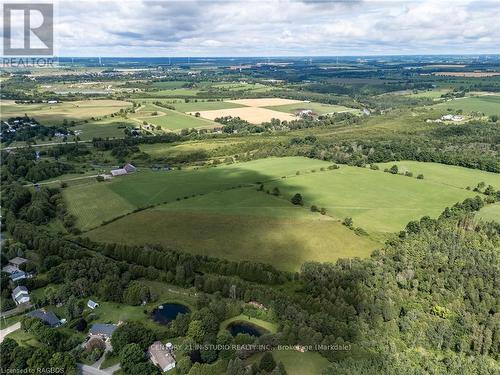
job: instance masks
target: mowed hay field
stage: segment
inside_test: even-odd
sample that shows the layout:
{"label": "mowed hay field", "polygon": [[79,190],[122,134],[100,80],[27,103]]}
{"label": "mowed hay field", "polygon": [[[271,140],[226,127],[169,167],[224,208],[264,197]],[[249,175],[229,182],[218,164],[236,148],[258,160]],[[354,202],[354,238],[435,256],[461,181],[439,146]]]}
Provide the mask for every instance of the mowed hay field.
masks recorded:
{"label": "mowed hay field", "polygon": [[495,221],[500,224],[500,203],[494,203],[496,204],[489,205],[483,208],[477,213],[476,218],[480,220],[487,221]]}
{"label": "mowed hay field", "polygon": [[[179,198],[225,190],[236,187],[274,179],[278,179],[282,176],[293,176],[297,170],[306,170],[310,168],[318,168],[329,164],[323,161],[297,157],[288,158],[271,158],[210,168],[203,168],[195,170],[153,171],[149,169],[140,169],[137,173],[116,178],[108,182],[99,183],[93,180],[66,188],[63,192],[69,206],[70,211],[77,216],[77,224],[81,229],[86,230],[101,225],[102,221],[106,221],[129,212],[135,209],[165,202],[172,202]],[[114,198],[112,205],[107,203]]]}
{"label": "mowed hay field", "polygon": [[[243,107],[239,108],[223,109],[218,110],[198,111],[201,117],[212,120],[218,118],[230,116],[233,117],[238,117],[253,124],[259,124],[270,121],[274,118],[283,121],[291,121],[296,119],[295,116],[287,113],[259,107]],[[191,112],[192,116],[195,112]]]}
{"label": "mowed hay field", "polygon": [[273,106],[269,106],[265,108],[271,109],[276,111],[280,111],[292,114],[296,114],[298,112],[302,110],[311,110],[314,114],[318,115],[322,115],[334,113],[350,112],[351,113],[361,113],[360,110],[338,105],[332,105],[320,103],[308,102],[302,102],[298,103]]}
{"label": "mowed hay field", "polygon": [[87,233],[90,238],[97,241],[136,244],[159,243],[167,247],[197,254],[214,256],[234,260],[250,259],[256,261],[272,264],[279,268],[291,271],[297,271],[302,263],[309,261],[332,262],[339,258],[352,257],[364,257],[377,247],[376,243],[365,237],[359,237],[331,217],[319,215],[301,207],[294,206],[287,201],[259,191],[252,187],[211,193],[201,196],[162,205],[130,215]]}
{"label": "mowed hay field", "polygon": [[291,121],[297,119],[294,115],[285,111],[274,110],[271,106],[293,105],[304,102],[296,100],[277,98],[260,98],[256,99],[249,99],[229,100],[224,102],[226,103],[239,106],[239,108],[223,108],[211,110],[200,110],[198,109],[188,112],[193,115],[197,112],[199,112],[201,117],[213,120],[217,118],[229,116],[234,117],[238,117],[253,124],[259,124],[264,122],[268,122],[272,119],[278,119],[282,121]]}
{"label": "mowed hay field", "polygon": [[117,112],[121,109],[129,107],[133,104],[128,102],[116,100],[87,100],[68,102],[53,104],[42,103],[30,104],[17,104],[13,101],[9,100],[2,100],[0,103],[0,111],[2,120],[18,116],[24,116],[25,114],[38,120],[39,122],[52,124],[61,123],[65,120],[70,121],[76,121],[88,119],[92,117],[99,117]]}
{"label": "mowed hay field", "polygon": [[[142,124],[145,120],[148,124],[152,124],[166,130],[178,130],[186,128],[204,128],[217,126],[217,124],[204,118],[200,118],[157,106],[153,104],[147,104],[130,117]],[[151,115],[156,111],[158,115]]]}
{"label": "mowed hay field", "polygon": [[209,193],[254,186],[256,182],[264,182],[265,189],[271,191],[275,186],[280,189],[283,198],[287,200],[296,193],[302,193],[307,208],[313,204],[327,209],[329,215],[337,219],[352,217],[355,225],[373,233],[386,233],[401,230],[410,221],[426,215],[437,217],[445,207],[477,194],[464,188],[482,180],[496,187],[500,186],[497,174],[446,165],[413,162],[410,169],[423,171],[428,176],[423,180],[362,168],[343,166],[337,170],[327,170],[328,162],[300,157],[262,159],[248,162],[194,170],[168,171],[143,170],[131,175],[115,178],[109,182],[98,183],[91,181],[63,189],[69,208],[78,218],[77,223],[80,228],[86,230],[99,226],[103,222],[137,209]]}
{"label": "mowed hay field", "polygon": [[389,168],[394,165],[398,166],[399,173],[412,172],[415,178],[418,174],[423,174],[426,181],[443,184],[464,189],[468,187],[475,188],[479,182],[484,182],[488,185],[491,185],[500,190],[500,174],[487,172],[476,169],[470,169],[457,166],[438,164],[440,163],[426,163],[414,161],[398,161],[396,162],[378,163],[379,169]]}
{"label": "mowed hay field", "polygon": [[443,109],[462,110],[467,113],[474,112],[481,112],[487,115],[500,115],[500,95],[495,95],[487,95],[473,96],[462,98],[455,99],[438,104],[433,107]]}

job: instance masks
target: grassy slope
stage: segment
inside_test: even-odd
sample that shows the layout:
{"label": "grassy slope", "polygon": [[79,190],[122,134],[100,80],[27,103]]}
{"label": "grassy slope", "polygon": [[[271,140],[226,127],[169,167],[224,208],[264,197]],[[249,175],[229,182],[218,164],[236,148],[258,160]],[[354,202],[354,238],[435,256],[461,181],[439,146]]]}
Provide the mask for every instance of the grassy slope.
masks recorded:
{"label": "grassy slope", "polygon": [[447,166],[437,163],[425,163],[413,161],[398,161],[378,164],[381,169],[389,168],[393,165],[397,165],[400,173],[408,171],[412,172],[415,177],[419,174],[423,174],[426,181],[429,181],[460,188],[466,188],[467,186],[474,187],[481,181],[493,185],[496,189],[500,189],[500,174],[491,173],[475,169],[471,169],[455,166]]}
{"label": "grassy slope", "polygon": [[309,103],[303,102],[305,103],[299,103],[283,105],[275,106],[270,106],[264,107],[273,110],[294,114],[300,110],[309,109],[316,113],[320,115],[335,112],[359,112],[359,110],[338,105],[331,105],[313,102]]}
{"label": "grassy slope", "polygon": [[130,244],[160,243],[165,246],[193,253],[221,257],[233,260],[248,259],[273,264],[285,270],[296,271],[303,262],[310,260],[325,262],[347,257],[363,257],[368,255],[377,245],[366,237],[359,237],[332,218],[311,212],[306,208],[291,205],[288,201],[257,191],[253,187],[213,193],[198,197],[171,203],[133,214],[90,232],[88,236],[98,241],[122,242]]}
{"label": "grassy slope", "polygon": [[500,203],[496,203],[492,205],[489,205],[480,210],[476,217],[479,219],[486,221],[495,221],[499,223],[500,223]]}
{"label": "grassy slope", "polygon": [[109,118],[78,125],[70,129],[75,131],[80,130],[81,132],[79,136],[81,140],[91,140],[96,137],[107,138],[124,138],[124,129],[117,127],[122,125],[129,126],[136,126],[136,124],[130,120],[125,119],[121,117],[116,117],[112,118]]}
{"label": "grassy slope", "polygon": [[301,192],[307,203],[326,207],[329,214],[339,218],[352,217],[355,225],[371,232],[392,232],[400,230],[410,221],[426,215],[435,217],[441,213],[444,208],[468,197],[475,196],[475,193],[440,183],[412,178],[361,168],[342,166],[339,170],[313,173],[298,176],[281,182],[281,188],[289,197],[297,192]]}
{"label": "grassy slope", "polygon": [[238,108],[243,107],[243,105],[222,101],[199,101],[197,102],[191,102],[187,103],[181,102],[172,104],[177,111],[184,112],[190,112],[210,110],[224,109],[233,108]]}
{"label": "grassy slope", "polygon": [[246,315],[242,314],[239,315],[226,320],[221,323],[221,330],[226,329],[229,324],[233,322],[247,322],[261,327],[265,329],[271,333],[276,333],[278,328],[277,324],[259,319],[250,317]]}
{"label": "grassy slope", "polygon": [[136,208],[143,207],[168,201],[172,202],[177,198],[226,189],[242,184],[252,184],[258,181],[264,181],[286,175],[293,175],[296,170],[300,170],[329,165],[326,162],[297,157],[283,159],[271,158],[213,168],[163,172],[155,172],[148,170],[142,170],[135,174],[113,179],[111,182],[98,183],[92,180],[84,184],[75,185],[64,190],[64,195],[68,203],[70,211],[78,217],[78,223],[81,228],[86,229],[100,225],[103,220],[108,220],[131,211]]}
{"label": "grassy slope", "polygon": [[[145,108],[135,113],[133,117],[140,121],[140,122],[145,121],[151,124],[160,126],[164,129],[173,130],[177,130],[185,128],[213,127],[217,124],[212,121],[175,111],[171,110],[151,104],[147,104]],[[151,116],[151,112],[147,111],[156,111],[160,114],[157,116]]]}
{"label": "grassy slope", "polygon": [[272,355],[277,362],[281,361],[285,367],[288,375],[318,375],[322,373],[322,371],[328,367],[330,363],[327,359],[323,357],[317,352],[306,352],[302,353],[294,350],[275,350]]}
{"label": "grassy slope", "polygon": [[53,125],[57,123],[62,123],[65,119],[69,121],[76,120],[80,120],[107,115],[117,112],[121,109],[131,106],[131,103],[122,101],[112,100],[85,100],[81,101],[66,102],[55,104],[40,103],[38,104],[15,104],[10,101],[4,102],[0,102],[1,119],[5,119],[10,117],[27,115],[35,118],[42,123],[46,123],[49,125]]}
{"label": "grassy slope", "polygon": [[483,96],[461,98],[446,102],[436,105],[437,108],[447,109],[449,108],[455,110],[461,109],[465,112],[469,112],[476,111],[485,113],[487,115],[493,115],[495,114],[500,115],[500,95],[481,95]]}

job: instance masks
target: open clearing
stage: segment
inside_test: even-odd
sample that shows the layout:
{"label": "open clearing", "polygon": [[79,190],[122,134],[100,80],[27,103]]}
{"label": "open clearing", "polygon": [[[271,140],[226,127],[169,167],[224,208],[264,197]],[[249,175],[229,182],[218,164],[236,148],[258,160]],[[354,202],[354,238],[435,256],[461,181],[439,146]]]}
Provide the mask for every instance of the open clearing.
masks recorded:
{"label": "open clearing", "polygon": [[[203,118],[200,118],[175,111],[149,103],[130,116],[142,124],[143,121],[156,126],[160,126],[162,129],[171,130],[178,130],[186,128],[194,128],[213,127],[218,125],[213,122]],[[159,115],[152,115],[153,112],[157,112]]]}
{"label": "open clearing", "polygon": [[445,76],[466,77],[472,77],[476,78],[487,77],[499,76],[500,72],[435,72],[434,75],[441,76]]}
{"label": "open clearing", "polygon": [[159,243],[167,247],[196,254],[220,257],[232,260],[250,259],[256,261],[272,264],[289,271],[297,271],[302,263],[308,261],[333,262],[339,258],[368,256],[377,245],[366,237],[360,237],[330,217],[311,212],[306,208],[294,206],[286,200],[258,191],[254,188],[245,188],[213,193],[170,203],[129,215],[88,233],[91,238],[96,241],[135,244]]}
{"label": "open clearing", "polygon": [[303,101],[297,100],[278,98],[258,98],[256,99],[247,99],[229,100],[226,102],[252,107],[261,107],[276,106],[283,105],[300,103],[304,103]]}
{"label": "open clearing", "polygon": [[[93,240],[140,244],[157,243],[183,251],[232,259],[249,259],[279,265],[284,269],[295,270],[305,261],[334,261],[340,257],[367,256],[377,245],[373,240],[402,229],[410,221],[426,216],[437,217],[445,207],[477,194],[464,188],[482,181],[499,187],[499,176],[492,173],[431,163],[400,162],[401,168],[408,168],[414,173],[424,173],[424,180],[362,168],[343,166],[336,170],[327,170],[328,162],[300,157],[270,158],[215,167],[175,171],[152,171],[146,168],[132,175],[116,178],[109,182],[98,183],[91,179],[62,190],[71,212],[76,215],[78,227],[84,230],[95,228],[87,233]],[[353,217],[355,227],[360,227],[369,232],[370,236],[359,236],[339,223],[344,217]],[[293,206],[288,199],[296,193],[301,193],[305,202],[303,207]],[[313,204],[327,209],[327,216],[312,212],[308,209]],[[266,190],[272,191],[275,186],[280,189],[280,197],[266,194]],[[264,182],[264,191],[257,191],[255,182]],[[151,208],[133,213],[136,208]],[[100,224],[122,216],[106,225]]]}
{"label": "open clearing", "polygon": [[[212,120],[219,118],[228,116],[235,117],[239,117],[242,119],[254,124],[258,124],[271,121],[273,118],[283,121],[291,121],[297,119],[296,117],[290,114],[259,107],[243,107],[241,108],[223,109],[219,110],[199,111],[201,117]],[[194,115],[194,111],[190,113]]]}
{"label": "open clearing", "polygon": [[477,213],[476,218],[479,219],[486,221],[495,221],[500,224],[500,203],[496,203],[491,205],[489,205],[483,208]]}
{"label": "open clearing", "polygon": [[480,182],[484,182],[488,185],[493,185],[496,189],[500,189],[500,174],[486,172],[478,169],[470,169],[451,165],[444,167],[443,164],[435,163],[426,163],[414,161],[398,161],[376,164],[382,169],[389,168],[393,165],[397,165],[400,173],[404,173],[407,171],[412,172],[414,177],[419,174],[423,174],[426,181],[430,181],[464,189],[468,186],[474,188]]}
{"label": "open clearing", "polygon": [[[77,224],[84,230],[99,226],[102,222],[130,212],[135,209],[191,197],[197,195],[226,190],[263,182],[266,190],[277,186],[286,200],[299,191],[303,196],[307,207],[313,204],[327,209],[328,215],[338,219],[352,216],[355,225],[373,233],[386,233],[401,230],[408,222],[426,215],[437,217],[445,207],[477,194],[464,188],[482,181],[499,187],[498,175],[465,168],[423,163],[405,163],[416,173],[424,173],[424,180],[362,168],[343,166],[337,170],[319,170],[327,167],[330,163],[299,157],[261,159],[249,162],[195,170],[159,171],[144,170],[132,175],[116,178],[109,182],[99,183],[92,181],[69,187],[63,191],[71,212],[78,217]],[[188,203],[183,203],[184,210]]]}
{"label": "open clearing", "polygon": [[34,104],[17,104],[13,101],[9,100],[8,101],[2,100],[0,103],[1,118],[5,120],[11,117],[22,116],[27,115],[36,119],[42,123],[48,123],[50,124],[61,123],[65,120],[70,121],[77,121],[107,115],[118,112],[123,108],[130,107],[132,104],[128,102],[115,100],[88,100],[58,103],[56,104],[38,103]]}
{"label": "open clearing", "polygon": [[479,96],[473,96],[451,100],[435,105],[434,108],[445,109],[459,110],[460,109],[467,113],[474,112],[481,112],[487,115],[500,115],[500,95],[483,95]]}
{"label": "open clearing", "polygon": [[179,198],[219,191],[257,182],[278,179],[282,176],[293,176],[297,170],[307,170],[311,168],[319,168],[329,164],[323,161],[297,157],[288,158],[271,158],[210,168],[202,168],[195,170],[153,171],[149,169],[141,170],[137,173],[119,178],[115,178],[108,182],[99,183],[93,180],[64,189],[63,193],[68,203],[70,211],[77,216],[78,227],[85,230],[101,225],[102,221],[112,219],[140,207],[145,207],[165,202],[172,202]]}
{"label": "open clearing", "polygon": [[279,105],[267,106],[266,108],[287,113],[294,114],[302,110],[311,110],[315,114],[320,115],[343,112],[360,113],[361,111],[351,108],[339,105],[332,105],[320,103],[310,102],[300,102],[291,104]]}

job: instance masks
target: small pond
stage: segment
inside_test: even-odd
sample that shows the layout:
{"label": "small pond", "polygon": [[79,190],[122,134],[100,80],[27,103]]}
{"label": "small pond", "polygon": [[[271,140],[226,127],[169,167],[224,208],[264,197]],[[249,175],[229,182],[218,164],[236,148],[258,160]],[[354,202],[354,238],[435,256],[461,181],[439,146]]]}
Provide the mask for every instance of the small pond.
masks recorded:
{"label": "small pond", "polygon": [[227,326],[228,331],[230,332],[233,337],[239,334],[247,334],[251,336],[259,337],[267,332],[267,330],[261,327],[247,322],[240,321],[236,321],[231,323]]}
{"label": "small pond", "polygon": [[186,306],[181,304],[171,303],[160,305],[160,306],[153,310],[151,317],[157,323],[165,325],[176,319],[178,314],[185,314],[190,313],[190,309]]}

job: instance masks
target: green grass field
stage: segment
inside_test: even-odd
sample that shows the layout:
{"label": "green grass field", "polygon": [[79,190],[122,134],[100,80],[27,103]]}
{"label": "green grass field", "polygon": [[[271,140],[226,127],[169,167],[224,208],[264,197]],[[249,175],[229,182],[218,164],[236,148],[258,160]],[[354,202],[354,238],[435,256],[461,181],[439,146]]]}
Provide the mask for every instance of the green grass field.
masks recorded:
{"label": "green grass field", "polygon": [[160,143],[156,144],[147,144],[139,146],[141,151],[147,153],[153,157],[174,157],[188,154],[199,151],[208,152],[216,152],[225,150],[229,146],[244,142],[240,140],[207,140],[200,142],[201,141],[184,142],[177,144],[164,144]]}
{"label": "green grass field", "polygon": [[258,181],[265,181],[287,175],[294,175],[296,170],[306,170],[327,165],[329,164],[322,161],[297,157],[280,159],[271,158],[213,168],[204,168],[196,170],[166,171],[157,172],[145,169],[131,175],[116,178],[109,182],[100,183],[92,180],[64,189],[64,195],[69,206],[70,211],[78,217],[78,224],[83,229],[88,229],[100,225],[103,220],[108,220],[131,211],[139,207],[144,207],[165,202],[172,202],[179,198],[223,190],[243,184],[252,184]]}
{"label": "green grass field", "polygon": [[[286,270],[296,270],[305,260],[334,261],[341,257],[365,256],[378,246],[375,240],[402,229],[410,221],[426,215],[437,217],[445,207],[477,194],[464,188],[482,181],[499,186],[498,175],[486,172],[430,163],[400,162],[402,168],[408,168],[415,174],[424,172],[424,180],[362,168],[343,166],[337,170],[327,170],[328,162],[298,157],[270,158],[215,167],[174,171],[152,171],[147,169],[103,183],[88,180],[62,190],[71,212],[77,216],[77,225],[84,230],[94,229],[86,234],[95,240],[134,244],[159,243],[169,247],[197,254],[210,255],[236,260],[248,259],[275,264]],[[369,232],[370,236],[359,236],[339,223],[344,217],[352,217],[355,225]],[[256,190],[255,182],[263,182],[266,191],[278,187],[281,193],[280,198]],[[305,203],[304,207],[293,206],[288,199],[297,192],[303,195]],[[323,216],[308,210],[311,204],[327,208],[327,215]],[[101,223],[122,215],[127,215],[102,227]],[[154,206],[155,207],[133,213],[136,208]]]}
{"label": "green grass field", "polygon": [[276,333],[278,329],[277,324],[259,319],[250,317],[246,315],[242,314],[237,316],[233,317],[222,322],[220,328],[222,330],[226,329],[230,323],[238,321],[239,322],[247,322],[261,327],[265,329],[271,333]]}
{"label": "green grass field", "polygon": [[500,203],[494,203],[496,204],[489,205],[481,209],[476,216],[476,218],[485,221],[495,221],[500,224]]}
{"label": "green grass field", "polygon": [[311,102],[307,103],[305,102],[303,103],[299,103],[264,107],[269,109],[287,113],[295,114],[301,110],[311,110],[315,113],[319,115],[327,114],[332,113],[345,112],[360,113],[359,110],[343,106],[337,105],[332,105],[320,103]]}
{"label": "green grass field", "polygon": [[306,208],[294,206],[286,200],[258,191],[254,188],[243,188],[208,194],[159,206],[151,209],[135,213],[87,233],[93,240],[104,242],[114,242],[132,244],[158,243],[168,247],[196,254],[214,256],[234,260],[248,259],[271,264],[289,271],[297,271],[302,263],[308,261],[333,262],[339,258],[352,257],[365,257],[378,245],[366,237],[359,237],[345,227],[337,220],[310,211]]}
{"label": "green grass field", "polygon": [[500,115],[500,95],[481,95],[479,96],[472,96],[453,100],[438,104],[435,108],[443,109],[462,110],[467,113],[472,112],[482,112],[486,115]]}
{"label": "green grass field", "polygon": [[95,117],[99,117],[117,112],[123,108],[130,107],[131,103],[123,101],[113,100],[92,100],[72,101],[54,104],[41,103],[35,104],[17,104],[10,100],[8,101],[0,101],[0,111],[2,119],[7,119],[11,117],[27,115],[36,119],[42,123],[52,125],[61,123],[65,120],[70,121],[78,121]]}
{"label": "green grass field", "polygon": [[330,365],[329,361],[318,353],[310,351],[302,352],[291,350],[274,350],[272,354],[276,362],[282,362],[288,375],[319,375]]}
{"label": "green grass field", "polygon": [[[98,183],[91,180],[63,190],[71,212],[78,216],[78,225],[84,230],[98,226],[104,221],[122,215],[140,207],[145,207],[196,195],[225,190],[242,185],[266,181],[266,189],[279,188],[286,198],[298,192],[302,194],[307,205],[313,204],[327,208],[328,214],[338,219],[352,217],[356,225],[372,232],[392,232],[402,229],[408,221],[417,219],[425,215],[436,216],[446,207],[476,194],[464,189],[466,185],[475,185],[481,180],[498,187],[498,175],[464,168],[435,164],[403,162],[415,173],[424,173],[424,180],[360,168],[344,166],[334,171],[320,171],[320,167],[326,167],[330,163],[299,157],[285,158],[271,158],[210,168],[166,172],[143,170],[133,175],[116,178],[110,182]],[[299,176],[294,175],[296,171],[302,172]]]}
{"label": "green grass field", "polygon": [[95,137],[108,138],[124,138],[124,129],[118,126],[136,126],[136,124],[130,120],[125,119],[121,117],[109,117],[98,121],[91,121],[87,123],[77,125],[71,129],[74,131],[80,131],[79,136],[81,140],[91,140]]}
{"label": "green grass field", "polygon": [[427,163],[412,161],[398,161],[394,162],[382,163],[378,164],[381,170],[385,168],[389,168],[393,165],[397,165],[400,173],[404,173],[407,171],[412,172],[415,178],[419,174],[423,174],[426,181],[443,184],[464,189],[468,186],[474,188],[480,182],[493,185],[496,189],[500,189],[500,174],[491,173],[476,169],[470,169],[451,165],[447,166],[437,163]]}
{"label": "green grass field", "polygon": [[195,102],[191,102],[187,103],[183,102],[179,102],[171,105],[173,105],[177,111],[184,112],[190,112],[210,110],[224,109],[235,108],[243,107],[243,105],[222,101],[199,101]]}
{"label": "green grass field", "polygon": [[[147,104],[144,108],[136,112],[132,117],[142,123],[143,121],[168,130],[179,130],[185,128],[191,128],[212,127],[216,125],[213,121],[171,110],[151,104]],[[159,114],[155,116],[150,115],[156,110]]]}

